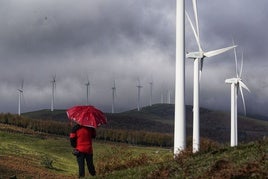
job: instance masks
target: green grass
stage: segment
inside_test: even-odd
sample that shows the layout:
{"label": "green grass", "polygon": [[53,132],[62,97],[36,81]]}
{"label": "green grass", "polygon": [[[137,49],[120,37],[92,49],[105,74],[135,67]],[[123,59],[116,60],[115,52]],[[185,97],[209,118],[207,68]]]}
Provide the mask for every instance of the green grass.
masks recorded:
{"label": "green grass", "polygon": [[0,131],[0,136],[1,140],[0,145],[0,151],[1,155],[13,155],[21,157],[28,157],[33,159],[37,165],[41,165],[44,160],[49,160],[53,161],[52,165],[54,169],[62,172],[70,174],[75,172],[75,164],[71,155],[71,149],[67,139],[60,137],[45,137],[40,136],[24,135],[20,133],[9,133]]}
{"label": "green grass", "polygon": [[[44,134],[33,134],[35,135],[23,134],[21,131],[17,133],[13,131],[13,132],[0,131],[0,156],[6,156],[13,157],[14,159],[18,157],[26,160],[34,165],[41,167],[43,170],[47,170],[56,174],[62,174],[76,177],[78,169],[75,156],[71,154],[72,149],[70,145],[69,140],[67,137],[56,136]],[[169,150],[160,148],[142,147],[131,146],[124,144],[110,143],[94,141],[93,145],[94,151],[94,161],[98,174],[107,177],[112,175],[112,173],[119,173],[117,175],[129,173],[134,173],[139,174],[134,171],[139,170],[139,167],[147,167],[152,164],[162,162],[168,159],[172,158],[172,152]],[[17,172],[9,173],[8,177]],[[0,166],[1,168],[1,161]]]}
{"label": "green grass", "polygon": [[[257,141],[245,144],[241,144],[237,147],[232,148],[227,146],[224,146],[205,140],[201,144],[201,151],[193,155],[190,148],[183,152],[174,160],[172,150],[163,148],[131,146],[126,144],[94,141],[94,161],[98,176],[94,178],[98,178],[195,178],[264,178],[268,176],[267,170],[268,166],[268,139]],[[60,178],[74,178],[77,174],[77,166],[76,159],[71,153],[72,149],[70,146],[68,138],[38,133],[30,134],[26,134],[18,128],[17,132],[8,132],[4,130],[0,130],[0,179],[16,174],[18,178],[34,178],[30,171],[22,174],[10,169],[5,173],[1,173],[6,170],[5,165],[8,165],[1,158],[12,158],[15,160],[19,158],[29,162],[29,166],[36,166],[44,172],[49,172],[54,174]],[[3,127],[10,127],[7,124]]]}

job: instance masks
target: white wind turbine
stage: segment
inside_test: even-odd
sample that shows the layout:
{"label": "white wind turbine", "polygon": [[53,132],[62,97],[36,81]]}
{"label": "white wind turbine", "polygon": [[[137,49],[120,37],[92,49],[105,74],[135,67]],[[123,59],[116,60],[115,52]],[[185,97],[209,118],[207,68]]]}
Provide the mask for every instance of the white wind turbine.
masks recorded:
{"label": "white wind turbine", "polygon": [[161,91],[160,96],[160,103],[163,104],[164,104],[164,96],[163,91]]}
{"label": "white wind turbine", "polygon": [[54,75],[53,74],[51,83],[52,87],[52,91],[51,106],[51,111],[54,111],[54,104],[55,96],[56,82],[56,75]]}
{"label": "white wind turbine", "polygon": [[241,78],[242,77],[243,65],[243,51],[242,54],[240,71],[238,74],[237,56],[235,48],[234,51],[235,56],[236,72],[236,77],[234,78],[226,79],[224,83],[231,84],[231,140],[230,144],[232,147],[238,145],[237,123],[237,99],[238,91],[240,91],[242,99],[244,111],[245,116],[246,114],[246,110],[245,101],[243,93],[243,88],[250,92],[249,88],[245,85]]}
{"label": "white wind turbine", "polygon": [[185,0],[176,0],[176,56],[175,79],[175,99],[174,132],[174,148],[173,152],[175,157],[178,154],[186,148],[186,126],[185,103]]}
{"label": "white wind turbine", "polygon": [[116,90],[115,79],[113,84],[112,91],[112,113],[116,112],[115,111],[115,102],[116,94]]}
{"label": "white wind turbine", "polygon": [[138,91],[138,95],[137,104],[137,110],[140,111],[140,105],[141,107],[140,102],[140,94],[141,88],[144,86],[141,86],[140,81],[140,79],[138,79],[138,83],[136,87],[137,87]]}
{"label": "white wind turbine", "polygon": [[85,83],[86,89],[86,105],[89,105],[89,101],[90,87],[90,83],[88,79],[86,85]]}
{"label": "white wind turbine", "polygon": [[152,106],[152,100],[153,86],[153,82],[151,82],[153,81],[149,82],[150,86],[150,98],[149,105]]}
{"label": "white wind turbine", "polygon": [[168,89],[167,94],[167,103],[170,104],[171,104],[171,91],[172,90]]}
{"label": "white wind turbine", "polygon": [[195,27],[191,20],[188,14],[186,12],[186,15],[188,19],[194,34],[198,47],[198,51],[194,52],[190,52],[186,54],[186,58],[189,58],[194,60],[194,77],[193,108],[193,152],[195,152],[199,151],[200,138],[199,135],[199,92],[200,74],[202,71],[203,66],[203,62],[206,57],[212,57],[220,54],[232,49],[236,47],[235,45],[228,47],[206,52],[202,49],[200,40],[199,25],[198,19],[197,4],[196,0],[192,0],[194,13],[195,21]]}
{"label": "white wind turbine", "polygon": [[21,101],[23,94],[23,85],[24,81],[22,79],[21,88],[17,89],[17,90],[19,93],[18,106],[18,115],[21,115]]}

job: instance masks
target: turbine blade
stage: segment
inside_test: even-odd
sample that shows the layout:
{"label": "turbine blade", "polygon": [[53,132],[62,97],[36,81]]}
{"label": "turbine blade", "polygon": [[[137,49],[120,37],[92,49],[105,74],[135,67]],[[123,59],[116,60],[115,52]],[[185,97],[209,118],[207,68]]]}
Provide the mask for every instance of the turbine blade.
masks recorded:
{"label": "turbine blade", "polygon": [[243,70],[243,63],[244,59],[243,61],[244,56],[243,58],[244,54],[243,56],[243,50],[242,53],[241,64],[239,77],[241,78]]}
{"label": "turbine blade", "polygon": [[239,83],[240,86],[245,89],[249,92],[251,92],[247,86],[240,80]]}
{"label": "turbine blade", "polygon": [[23,91],[22,91],[21,95],[22,93],[22,101],[25,106],[26,103]]}
{"label": "turbine blade", "polygon": [[190,24],[194,34],[197,44],[199,49],[202,49],[201,46],[199,39],[199,36],[198,36],[193,24],[187,12],[185,12],[187,18]]}
{"label": "turbine blade", "polygon": [[201,81],[202,75],[202,71],[200,69],[199,74],[199,81]]}
{"label": "turbine blade", "polygon": [[[238,69],[237,56],[236,48],[234,48],[235,61],[236,69],[236,76],[238,79]],[[235,46],[234,41],[233,39],[233,46]]]}
{"label": "turbine blade", "polygon": [[232,49],[236,47],[236,44],[235,46],[225,47],[227,48],[222,48],[220,49],[207,52],[204,53],[204,56],[209,57],[215,56],[225,52]]}
{"label": "turbine blade", "polygon": [[24,79],[22,79],[21,88],[22,91],[23,89],[24,83]]}
{"label": "turbine blade", "polygon": [[199,66],[200,64],[199,73],[199,81],[201,81],[202,75],[203,66],[204,60],[203,58],[199,59],[196,60],[200,60]]}
{"label": "turbine blade", "polygon": [[87,82],[89,82],[89,76],[87,74]]}
{"label": "turbine blade", "polygon": [[246,108],[245,101],[243,93],[242,87],[239,83],[239,87],[242,99],[244,111],[245,117],[246,115]]}
{"label": "turbine blade", "polygon": [[200,39],[199,29],[198,14],[197,8],[197,4],[196,0],[192,0],[194,13],[196,26],[196,30],[198,39]]}
{"label": "turbine blade", "polygon": [[204,58],[201,58],[201,63],[200,70],[202,73],[203,68]]}

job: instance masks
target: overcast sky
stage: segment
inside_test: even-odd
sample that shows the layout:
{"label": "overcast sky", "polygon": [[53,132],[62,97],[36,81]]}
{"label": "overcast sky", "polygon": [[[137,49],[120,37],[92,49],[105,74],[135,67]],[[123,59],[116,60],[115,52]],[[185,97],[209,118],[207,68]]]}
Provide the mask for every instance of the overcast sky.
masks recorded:
{"label": "overcast sky", "polygon": [[[0,112],[8,112],[17,113],[18,107],[18,89],[23,81],[24,95],[21,108],[22,112],[50,108],[51,98],[51,83],[53,75],[56,75],[55,109],[63,109],[86,103],[86,83],[88,78],[90,85],[90,104],[94,105],[106,112],[111,112],[113,80],[116,80],[116,111],[122,111],[137,108],[137,83],[139,78],[142,86],[141,93],[141,104],[146,107],[149,103],[150,91],[149,83],[153,81],[153,103],[161,103],[161,93],[166,102],[168,91],[172,92],[171,99],[174,103],[175,63],[175,14],[176,0],[148,0],[59,0],[55,1],[35,0],[1,0],[0,7]],[[268,79],[267,75],[268,65],[267,61],[268,33],[267,23],[268,15],[267,9],[268,5],[268,0],[201,0],[198,4],[201,44],[204,50],[212,50],[232,45],[232,37],[237,45],[238,58],[241,59],[241,52],[244,51],[244,66],[242,79],[250,89],[252,93],[244,92],[248,112],[254,114],[268,115]],[[225,83],[225,79],[235,77],[235,70],[234,51],[229,51],[224,54],[205,60],[201,81],[200,106],[212,109],[230,111],[230,85]],[[192,105],[193,61],[186,58],[186,103]],[[198,48],[188,21],[186,19],[186,51],[196,51]],[[193,14],[191,1],[186,1],[186,9],[193,20]],[[239,111],[243,113],[240,94],[238,99]]]}

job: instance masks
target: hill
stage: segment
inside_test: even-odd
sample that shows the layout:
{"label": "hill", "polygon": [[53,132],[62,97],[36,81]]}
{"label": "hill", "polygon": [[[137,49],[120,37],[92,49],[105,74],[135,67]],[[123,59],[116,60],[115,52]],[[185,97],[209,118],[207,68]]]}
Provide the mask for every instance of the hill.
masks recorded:
{"label": "hill", "polygon": [[66,110],[54,110],[53,112],[49,109],[45,109],[41,110],[35,111],[24,113],[22,115],[29,118],[36,119],[52,120],[63,121],[68,121],[68,119],[66,115]]}
{"label": "hill", "polygon": [[[137,147],[125,144],[94,141],[94,161],[97,172],[96,178],[149,178],[244,178],[266,178],[268,175],[267,171],[268,163],[267,157],[268,140],[266,139],[240,145],[237,147],[230,147],[221,145],[206,139],[202,139],[203,147],[200,152],[193,154],[187,149],[174,159],[172,150],[162,148],[150,147]],[[77,166],[75,157],[71,156],[71,148],[69,142],[66,137],[37,132],[26,128],[22,128],[5,124],[0,124],[0,136],[1,140],[0,147],[0,178],[76,178],[77,174]]]}
{"label": "hill", "polygon": [[[154,105],[145,107],[140,110],[142,111],[132,110],[120,113],[110,114],[112,113],[106,113],[108,124],[104,126],[104,128],[125,130],[146,131],[153,132],[168,133],[173,134],[174,128],[174,104],[156,104]],[[200,108],[200,136],[221,142],[229,142],[230,138],[230,114],[225,112],[219,111],[214,111],[204,108]],[[268,122],[263,120],[259,120],[254,118],[242,116],[238,116],[238,130],[239,142],[247,142],[256,140],[260,139],[268,134]],[[47,110],[41,110],[28,113],[25,113],[22,115],[31,118],[50,120],[69,121],[64,110],[56,110],[52,113],[51,111]],[[187,136],[192,136],[192,106],[186,105],[186,126]]]}

